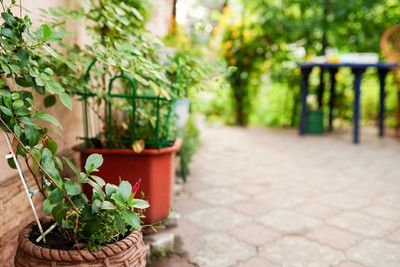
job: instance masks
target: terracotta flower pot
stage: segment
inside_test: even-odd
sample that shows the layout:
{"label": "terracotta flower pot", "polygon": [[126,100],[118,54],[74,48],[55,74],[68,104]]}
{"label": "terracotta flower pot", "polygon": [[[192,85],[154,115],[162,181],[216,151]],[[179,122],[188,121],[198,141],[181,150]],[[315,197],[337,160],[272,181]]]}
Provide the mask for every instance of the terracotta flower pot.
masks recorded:
{"label": "terracotta flower pot", "polygon": [[[107,183],[118,184],[120,179],[127,180],[133,185],[141,178],[141,184],[138,192],[144,192],[144,199],[148,201],[150,205],[144,214],[147,217],[143,220],[145,224],[155,223],[168,217],[171,208],[172,188],[175,178],[175,170],[174,165],[176,152],[181,148],[182,140],[178,138],[175,141],[173,146],[160,149],[144,149],[141,153],[137,153],[129,149],[91,149],[81,148],[77,146],[73,149],[80,152],[80,161],[83,170],[87,157],[91,154],[96,153],[103,155],[104,162],[99,171],[96,175],[102,177]],[[90,199],[92,194],[91,186],[84,184],[83,191]]]}
{"label": "terracotta flower pot", "polygon": [[61,250],[45,248],[37,245],[33,243],[29,240],[29,236],[35,223],[35,221],[24,228],[20,234],[18,240],[18,248],[15,256],[14,261],[16,267],[40,267],[49,266],[53,267],[60,266],[66,267],[70,266],[91,267],[115,267],[119,266],[124,267],[144,267],[146,264],[146,249],[143,241],[141,232],[137,230],[134,231],[125,238],[113,244],[103,246],[101,250],[96,251],[84,250]]}

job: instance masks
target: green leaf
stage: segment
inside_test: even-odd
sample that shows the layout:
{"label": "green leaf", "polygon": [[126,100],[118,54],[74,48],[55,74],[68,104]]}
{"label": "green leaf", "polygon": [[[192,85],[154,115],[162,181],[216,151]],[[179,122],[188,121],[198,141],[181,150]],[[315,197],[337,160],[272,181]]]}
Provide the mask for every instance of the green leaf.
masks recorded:
{"label": "green leaf", "polygon": [[29,60],[30,57],[29,52],[26,48],[20,48],[16,54],[19,59],[20,59],[20,63],[19,66],[20,68],[24,68],[27,64]]}
{"label": "green leaf", "polygon": [[103,179],[97,176],[92,175],[90,176],[94,181],[95,179],[95,181],[101,188],[104,187],[105,183]]}
{"label": "green leaf", "polygon": [[[97,217],[96,216],[92,214],[92,204],[89,204],[85,206],[82,210],[81,215],[84,220],[92,220]],[[75,195],[74,197],[76,197]]]}
{"label": "green leaf", "polygon": [[116,209],[115,208],[115,207],[111,202],[107,201],[103,201],[103,203],[101,205],[101,209],[106,210]]}
{"label": "green leaf", "polygon": [[22,123],[26,125],[34,126],[38,126],[28,117],[24,116],[20,117],[17,119]]}
{"label": "green leaf", "polygon": [[46,113],[42,112],[39,112],[35,114],[35,116],[36,118],[41,120],[50,122],[54,124],[54,125],[58,127],[62,130],[63,129],[62,126],[59,121],[52,116]]}
{"label": "green leaf", "polygon": [[0,106],[1,111],[5,114],[11,117],[12,117],[13,114],[12,114],[11,110],[4,106]]}
{"label": "green leaf", "polygon": [[13,158],[9,158],[8,160],[7,158],[7,162],[10,168],[15,169],[17,169],[15,162]]}
{"label": "green leaf", "polygon": [[62,224],[62,222],[66,215],[68,210],[68,208],[64,206],[64,205],[60,203],[53,208],[51,213],[56,222],[60,225]]}
{"label": "green leaf", "polygon": [[107,199],[111,199],[112,194],[116,192],[117,192],[118,188],[119,189],[117,185],[107,183],[105,186],[106,196],[107,194]]}
{"label": "green leaf", "polygon": [[123,205],[121,206],[125,206],[125,201],[123,196],[119,193],[113,193],[111,196],[111,200],[113,200],[118,204]]}
{"label": "green leaf", "polygon": [[81,190],[80,185],[75,182],[71,180],[67,180],[69,181],[65,182],[65,189],[67,193],[67,194],[72,196],[77,195],[81,193]]}
{"label": "green leaf", "polygon": [[79,172],[77,168],[75,166],[68,158],[64,157],[63,158],[64,160],[71,169],[79,176]]}
{"label": "green leaf", "polygon": [[120,185],[119,186],[119,193],[123,196],[124,200],[124,202],[128,201],[128,200],[130,196],[132,191],[132,187],[130,183],[126,181],[121,181]]}
{"label": "green leaf", "polygon": [[139,215],[132,211],[128,210],[123,210],[121,213],[121,215],[125,223],[131,226],[135,229],[141,229],[141,223]]}
{"label": "green leaf", "polygon": [[12,27],[13,28],[17,26],[17,22],[13,15],[12,15],[8,13],[2,12],[1,15],[6,24]]}
{"label": "green leaf", "polygon": [[6,74],[10,74],[11,72],[10,68],[6,65],[4,64],[0,64],[2,69]]}
{"label": "green leaf", "polygon": [[92,204],[92,213],[96,213],[99,212],[102,204],[102,201],[98,199],[95,199]]}
{"label": "green leaf", "polygon": [[77,195],[76,195],[72,197],[71,198],[71,199],[74,204],[78,209],[84,206],[88,201],[87,197],[82,193]]}
{"label": "green leaf", "polygon": [[12,105],[13,109],[18,109],[23,107],[24,106],[24,102],[22,100],[19,100],[15,101]]}
{"label": "green leaf", "polygon": [[47,143],[47,148],[54,154],[56,154],[58,146],[56,142],[50,138],[48,138]]}
{"label": "green leaf", "polygon": [[6,37],[11,39],[15,41],[18,41],[19,40],[17,34],[17,33],[14,29],[6,28],[2,28],[1,30],[1,34]]}
{"label": "green leaf", "polygon": [[62,94],[60,93],[64,92],[64,88],[55,81],[52,79],[48,80],[46,80],[45,83],[46,84],[45,87],[47,91],[51,94]]}
{"label": "green leaf", "polygon": [[29,142],[29,146],[33,147],[34,146],[39,142],[40,137],[39,133],[37,129],[29,125],[25,125],[25,136],[26,138]]}
{"label": "green leaf", "polygon": [[54,204],[55,204],[62,201],[64,198],[64,192],[58,188],[55,189],[50,193],[49,198],[51,203]]}
{"label": "green leaf", "polygon": [[128,206],[131,207],[139,209],[145,209],[149,207],[150,206],[148,202],[144,200],[140,199],[132,199],[132,200],[128,202]]}
{"label": "green leaf", "polygon": [[51,35],[52,31],[50,27],[46,24],[42,24],[39,28],[36,33],[37,38],[41,40],[48,40]]}
{"label": "green leaf", "polygon": [[17,92],[15,92],[11,94],[12,100],[16,100],[20,98],[20,94]]}
{"label": "green leaf", "polygon": [[63,170],[63,165],[61,160],[59,160],[61,159],[55,156],[54,159],[55,162],[57,166],[62,173]]}
{"label": "green leaf", "polygon": [[94,219],[87,221],[84,227],[83,231],[85,235],[85,236],[89,237],[94,233],[98,232],[100,228],[100,221],[95,217]]}
{"label": "green leaf", "polygon": [[23,87],[32,87],[33,84],[29,81],[22,77],[16,77],[15,80],[17,84]]}
{"label": "green leaf", "polygon": [[46,215],[50,215],[53,209],[56,205],[51,203],[49,199],[45,199],[43,202],[43,210]]}
{"label": "green leaf", "polygon": [[[37,162],[40,162],[41,158],[41,154],[39,150],[35,148],[33,149],[32,149],[31,153],[34,158],[35,158]],[[32,161],[33,169],[34,173],[38,173],[37,172],[39,168],[39,167],[33,159]]]}
{"label": "green leaf", "polygon": [[44,106],[47,108],[53,106],[56,102],[56,97],[53,95],[49,95],[45,97],[44,100]]}
{"label": "green leaf", "polygon": [[85,170],[89,172],[89,171],[93,171],[98,169],[103,163],[103,159],[102,155],[98,154],[92,154],[87,158],[85,166]]}
{"label": "green leaf", "polygon": [[67,93],[63,92],[59,94],[60,101],[62,102],[64,106],[71,110],[72,110],[72,103],[70,97]]}
{"label": "green leaf", "polygon": [[120,233],[124,236],[127,230],[125,226],[125,224],[122,217],[117,213],[115,215],[116,224]]}
{"label": "green leaf", "polygon": [[21,137],[22,131],[22,129],[20,125],[19,124],[15,124],[14,127],[14,133],[19,137]]}

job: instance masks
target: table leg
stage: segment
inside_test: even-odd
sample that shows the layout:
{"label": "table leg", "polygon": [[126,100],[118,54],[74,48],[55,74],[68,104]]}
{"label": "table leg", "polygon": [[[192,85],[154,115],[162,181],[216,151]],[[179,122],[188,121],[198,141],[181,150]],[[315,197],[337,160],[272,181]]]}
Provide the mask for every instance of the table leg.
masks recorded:
{"label": "table leg", "polygon": [[338,71],[338,69],[336,68],[331,68],[333,69],[329,69],[330,77],[330,83],[331,81],[330,88],[330,92],[329,109],[330,107],[329,114],[329,129],[327,129],[331,132],[333,129],[333,111],[335,100],[335,96],[336,92],[335,89],[336,81],[335,76]]}
{"label": "table leg", "polygon": [[365,71],[365,68],[352,68],[352,71],[355,76],[354,85],[355,96],[354,99],[354,127],[353,142],[356,144],[360,143],[359,142],[359,129],[360,109],[360,93],[361,93],[360,89],[361,85],[362,75]]}
{"label": "table leg", "polygon": [[384,128],[385,110],[385,98],[386,94],[385,89],[385,80],[386,76],[389,71],[388,69],[378,69],[378,73],[380,82],[380,100],[379,119],[379,136],[382,137],[384,136]]}
{"label": "table leg", "polygon": [[320,81],[318,91],[318,108],[321,109],[322,109],[323,103],[323,95],[325,86],[324,81],[324,68],[322,67],[320,67]]}
{"label": "table leg", "polygon": [[299,133],[300,135],[304,135],[305,131],[306,119],[307,107],[306,98],[307,100],[308,90],[308,82],[310,73],[312,69],[312,67],[303,67],[305,68],[301,68],[302,77],[301,92],[301,113],[300,122]]}

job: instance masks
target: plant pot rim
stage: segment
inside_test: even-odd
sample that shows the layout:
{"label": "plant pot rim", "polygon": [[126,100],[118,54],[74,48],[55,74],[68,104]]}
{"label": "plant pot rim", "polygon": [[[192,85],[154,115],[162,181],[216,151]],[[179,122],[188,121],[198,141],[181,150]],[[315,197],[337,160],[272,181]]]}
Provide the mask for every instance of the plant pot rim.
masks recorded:
{"label": "plant pot rim", "polygon": [[182,144],[182,139],[180,138],[176,138],[173,145],[172,146],[159,149],[145,149],[139,153],[136,152],[131,149],[116,149],[100,148],[102,149],[96,148],[82,148],[82,144],[74,146],[72,150],[77,151],[83,153],[97,153],[105,155],[109,154],[110,155],[116,154],[135,155],[158,155],[172,153],[179,151],[180,148]]}
{"label": "plant pot rim", "polygon": [[19,244],[19,249],[23,250],[27,254],[39,258],[52,261],[63,260],[61,261],[80,262],[89,262],[101,260],[115,255],[131,247],[135,246],[136,243],[141,241],[141,232],[138,230],[134,230],[126,237],[114,243],[102,246],[100,250],[89,250],[85,249],[79,250],[69,250],[53,249],[40,246],[32,242],[29,238],[32,228],[36,225],[35,221],[26,226],[20,233],[18,242]]}

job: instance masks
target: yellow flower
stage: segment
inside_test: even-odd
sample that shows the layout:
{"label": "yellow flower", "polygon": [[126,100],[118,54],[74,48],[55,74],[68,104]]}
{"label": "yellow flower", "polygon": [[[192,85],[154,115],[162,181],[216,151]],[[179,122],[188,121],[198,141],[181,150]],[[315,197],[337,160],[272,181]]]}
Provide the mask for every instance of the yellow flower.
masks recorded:
{"label": "yellow flower", "polygon": [[232,40],[228,40],[225,44],[225,48],[228,50],[229,49],[233,46],[233,41]]}
{"label": "yellow flower", "polygon": [[246,39],[250,34],[250,30],[247,29],[243,31],[243,35]]}
{"label": "yellow flower", "polygon": [[233,66],[234,65],[236,64],[236,60],[233,58],[229,60],[229,65]]}
{"label": "yellow flower", "polygon": [[232,33],[232,38],[234,39],[238,38],[240,34],[239,30],[234,30]]}

